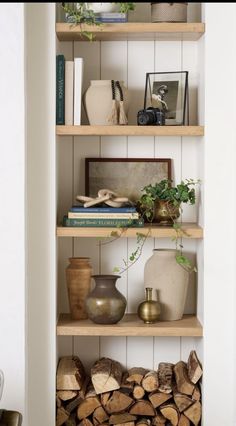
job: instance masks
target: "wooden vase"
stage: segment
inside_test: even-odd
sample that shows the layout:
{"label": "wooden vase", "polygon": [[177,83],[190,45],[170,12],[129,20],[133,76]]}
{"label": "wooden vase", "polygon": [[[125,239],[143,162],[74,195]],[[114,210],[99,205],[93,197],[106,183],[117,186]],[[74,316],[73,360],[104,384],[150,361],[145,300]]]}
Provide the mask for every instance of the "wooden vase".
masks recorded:
{"label": "wooden vase", "polygon": [[85,301],[87,297],[91,290],[91,281],[92,269],[90,263],[90,259],[86,257],[73,257],[75,258],[69,258],[70,265],[66,269],[66,277],[70,310],[72,319],[78,320],[83,319],[87,319],[88,317],[85,306]]}

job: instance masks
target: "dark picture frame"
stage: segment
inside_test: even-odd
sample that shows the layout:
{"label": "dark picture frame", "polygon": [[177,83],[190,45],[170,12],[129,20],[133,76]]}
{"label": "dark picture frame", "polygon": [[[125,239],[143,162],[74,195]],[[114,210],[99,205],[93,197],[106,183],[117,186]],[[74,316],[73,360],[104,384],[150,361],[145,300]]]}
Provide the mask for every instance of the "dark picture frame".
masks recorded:
{"label": "dark picture frame", "polygon": [[129,198],[129,200],[135,203],[141,194],[141,189],[146,185],[155,183],[163,179],[171,179],[171,159],[167,158],[85,158],[85,192],[87,196],[96,197],[99,189],[109,189],[115,192],[120,196],[125,196]]}
{"label": "dark picture frame", "polygon": [[[146,73],[146,77],[144,101],[144,109],[151,107],[158,108],[165,111],[165,125],[189,125],[189,101],[188,78],[188,71],[172,71],[170,72],[156,72]],[[159,101],[154,97],[162,94],[162,102]],[[167,105],[168,110],[164,109]],[[165,92],[160,90],[164,88]]]}

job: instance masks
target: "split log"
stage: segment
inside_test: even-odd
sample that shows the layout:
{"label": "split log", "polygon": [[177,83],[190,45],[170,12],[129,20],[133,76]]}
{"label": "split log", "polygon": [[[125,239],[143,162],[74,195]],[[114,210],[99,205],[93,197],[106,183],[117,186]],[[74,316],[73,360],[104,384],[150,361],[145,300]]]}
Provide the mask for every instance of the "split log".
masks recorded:
{"label": "split log", "polygon": [[201,392],[198,386],[195,386],[192,396],[192,399],[196,401],[200,401],[201,399]]}
{"label": "split log", "polygon": [[128,413],[125,413],[121,414],[115,414],[110,416],[109,420],[109,424],[114,425],[121,424],[125,423],[134,422],[137,420],[137,417]]}
{"label": "split log", "polygon": [[169,363],[167,363],[161,362],[163,363],[159,363],[158,370],[158,377],[159,385],[158,390],[161,392],[168,394],[172,392],[172,386],[173,368],[173,364]]}
{"label": "split log", "polygon": [[116,425],[117,426],[135,426],[135,422],[129,422],[125,423],[121,423]]}
{"label": "split log", "polygon": [[162,426],[164,423],[164,425],[166,424],[166,420],[164,416],[160,413],[157,413],[155,417],[153,418],[152,423],[153,426]]}
{"label": "split log", "polygon": [[184,411],[194,403],[194,401],[186,395],[179,393],[175,393],[174,396],[174,400],[177,407],[181,414]]}
{"label": "split log", "polygon": [[120,391],[125,392],[123,393],[131,394],[133,392],[134,386],[134,382],[128,382],[127,380],[128,376],[128,372],[127,372],[123,374],[121,383],[120,387]]}
{"label": "split log", "polygon": [[84,368],[80,360],[77,356],[68,356],[66,357],[62,357],[59,362],[57,370],[57,390],[72,390],[72,391],[81,389],[85,378],[85,373]]}
{"label": "split log", "polygon": [[67,401],[72,399],[76,397],[77,396],[77,392],[75,391],[58,391],[57,393],[57,397],[58,397],[63,401]]}
{"label": "split log", "polygon": [[65,426],[76,426],[77,424],[76,417],[76,413],[72,414],[74,415],[70,415],[69,419],[65,422]]}
{"label": "split log", "polygon": [[196,426],[198,425],[201,419],[201,411],[202,411],[201,407],[201,403],[198,401],[197,401],[192,405],[188,408],[188,409],[184,411],[184,415]]}
{"label": "split log", "polygon": [[156,408],[163,404],[172,398],[172,396],[171,394],[167,394],[159,392],[154,392],[150,394],[149,393],[148,397],[154,408]]}
{"label": "split log", "polygon": [[103,423],[107,420],[109,419],[109,417],[106,412],[102,406],[101,406],[97,408],[96,408],[93,413],[93,425],[97,426]]}
{"label": "split log", "polygon": [[67,412],[70,413],[80,405],[83,400],[80,396],[77,396],[76,398],[71,401],[71,402],[66,405],[66,407],[65,407]]}
{"label": "split log", "polygon": [[182,362],[184,361],[180,361],[174,366],[174,370],[177,388],[179,393],[183,393],[187,395],[192,395],[194,390],[194,385],[190,380],[188,376],[186,363]]}
{"label": "split log", "polygon": [[56,426],[61,426],[66,422],[69,417],[69,413],[62,407],[61,407],[57,409],[56,424]]}
{"label": "split log", "polygon": [[151,403],[149,401],[145,400],[140,400],[136,402],[135,403],[129,410],[130,414],[131,414],[143,416],[155,416],[156,414],[155,410]]}
{"label": "split log", "polygon": [[190,379],[192,383],[196,384],[202,376],[203,372],[201,364],[197,356],[196,351],[192,350],[194,351],[191,351],[189,356],[187,366],[189,379]]}
{"label": "split log", "polygon": [[190,420],[183,414],[181,414],[180,417],[179,421],[178,426],[190,426]]}
{"label": "split log", "polygon": [[136,426],[151,426],[151,420],[146,418],[141,418],[141,419],[137,421]]}
{"label": "split log", "polygon": [[120,363],[116,361],[112,360],[108,358],[102,358],[96,362],[93,366],[91,370],[91,379],[96,392],[98,394],[119,389],[120,387],[122,376],[122,368]]}
{"label": "split log", "polygon": [[152,392],[158,389],[158,376],[156,372],[154,371],[149,371],[144,377],[142,381],[142,386],[146,392]]}
{"label": "split log", "polygon": [[98,397],[89,397],[91,398],[84,399],[80,404],[77,409],[77,417],[81,420],[88,417],[90,415],[95,411],[95,409],[101,405],[99,400]]}
{"label": "split log", "polygon": [[125,413],[114,414],[110,416],[109,420],[109,424],[112,425],[116,426],[120,424],[133,423],[135,423],[137,419],[137,416],[131,414],[127,412],[123,412]]}
{"label": "split log", "polygon": [[112,414],[119,413],[128,409],[133,402],[133,398],[119,391],[114,391],[111,396],[110,398],[107,402],[105,406],[105,410],[110,414]]}
{"label": "split log", "polygon": [[83,400],[85,397],[85,395],[87,391],[88,386],[90,382],[90,377],[86,376],[82,385],[81,389],[79,391],[79,395]]}
{"label": "split log", "polygon": [[83,420],[80,422],[78,426],[93,426],[92,422],[88,419],[87,418],[83,418],[85,419],[81,419]]}
{"label": "split log", "polygon": [[142,399],[144,397],[145,393],[145,391],[143,387],[139,385],[135,385],[133,389],[133,397],[137,400]]}
{"label": "split log", "polygon": [[92,385],[91,381],[87,387],[85,394],[85,399],[92,397],[96,397],[96,395],[97,395],[95,390],[93,384]]}
{"label": "split log", "polygon": [[179,414],[178,410],[174,404],[170,404],[160,407],[160,410],[163,416],[170,421],[171,425],[176,426],[178,425],[179,419]]}
{"label": "split log", "polygon": [[101,404],[105,407],[111,395],[111,392],[107,392],[100,395]]}
{"label": "split log", "polygon": [[129,370],[128,371],[128,377],[126,380],[129,382],[134,382],[138,384],[139,386],[141,383],[143,378],[148,371],[148,370],[141,367],[134,367]]}
{"label": "split log", "polygon": [[60,408],[62,406],[62,402],[60,398],[57,396],[56,395],[56,400],[57,408]]}

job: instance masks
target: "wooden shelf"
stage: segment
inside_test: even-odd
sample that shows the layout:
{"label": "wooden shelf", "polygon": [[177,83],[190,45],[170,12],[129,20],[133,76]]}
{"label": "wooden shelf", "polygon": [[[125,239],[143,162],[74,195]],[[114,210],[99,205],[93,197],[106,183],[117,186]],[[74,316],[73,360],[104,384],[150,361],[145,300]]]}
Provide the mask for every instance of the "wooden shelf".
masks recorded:
{"label": "wooden shelf", "polygon": [[[136,233],[141,233],[145,234],[148,233],[150,237],[167,238],[171,238],[177,235],[172,226],[156,226],[152,225],[154,226],[149,226],[133,228],[128,228],[120,230],[119,228],[105,227],[63,227],[61,226],[57,227],[57,236],[60,237],[110,237],[111,233],[115,231],[119,233],[121,237],[136,237]],[[182,223],[182,230],[184,231],[183,238],[188,238],[199,239],[203,238],[203,229],[195,223]]]}
{"label": "wooden shelf", "polygon": [[72,126],[56,126],[56,134],[60,136],[204,136],[204,126],[137,126],[133,125],[123,126],[92,126],[88,125]]}
{"label": "wooden shelf", "polygon": [[164,321],[153,324],[145,324],[138,318],[136,314],[126,314],[122,320],[118,323],[113,325],[103,325],[95,324],[89,320],[72,320],[70,314],[60,314],[57,326],[57,335],[60,336],[162,336],[171,337],[175,336],[188,337],[199,337],[203,336],[203,330],[201,325],[196,316],[190,315],[185,315],[182,320],[174,321]]}
{"label": "wooden shelf", "polygon": [[[86,31],[92,32],[96,41],[138,40],[139,41],[152,40],[171,41],[179,40],[194,41],[199,39],[205,32],[205,23],[151,23],[143,22],[134,23],[128,22],[126,23],[117,23],[105,24],[100,27],[94,26],[83,25],[83,30]],[[56,23],[56,30],[57,36],[60,41],[88,41],[87,39],[81,36],[80,26],[67,23]]]}

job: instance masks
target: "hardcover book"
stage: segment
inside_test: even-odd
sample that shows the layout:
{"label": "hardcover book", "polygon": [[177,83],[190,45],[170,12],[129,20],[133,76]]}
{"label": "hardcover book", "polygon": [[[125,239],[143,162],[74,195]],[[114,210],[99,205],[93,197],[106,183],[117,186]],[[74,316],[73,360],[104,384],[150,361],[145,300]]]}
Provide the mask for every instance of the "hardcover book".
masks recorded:
{"label": "hardcover book", "polygon": [[74,61],[74,125],[81,125],[81,116],[82,96],[82,90],[83,70],[83,58],[75,58]]}
{"label": "hardcover book", "polygon": [[56,60],[56,124],[59,125],[64,125],[65,123],[65,60],[64,55],[57,55]]}
{"label": "hardcover book", "polygon": [[74,100],[74,61],[65,61],[65,125],[73,125],[74,117],[73,110],[74,112],[74,104],[73,106]]}
{"label": "hardcover book", "polygon": [[71,207],[69,211],[71,212],[86,213],[136,213],[136,208],[127,206],[128,207],[122,207],[118,208],[105,206],[101,207],[90,207],[86,208],[82,206],[79,206],[75,205]]}
{"label": "hardcover book", "polygon": [[143,219],[106,219],[71,219],[66,216],[64,216],[63,221],[63,226],[68,227],[115,227],[119,228],[126,227],[143,227],[144,223]]}

